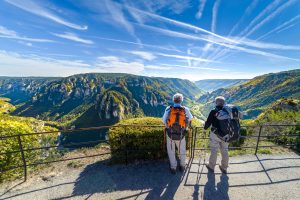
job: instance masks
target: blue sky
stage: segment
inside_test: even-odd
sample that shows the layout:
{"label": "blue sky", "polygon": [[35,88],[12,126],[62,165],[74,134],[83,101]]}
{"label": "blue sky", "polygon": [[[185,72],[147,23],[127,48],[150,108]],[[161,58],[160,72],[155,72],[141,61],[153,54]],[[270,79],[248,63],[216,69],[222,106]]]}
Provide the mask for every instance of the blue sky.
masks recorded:
{"label": "blue sky", "polygon": [[117,72],[151,76],[174,77],[195,80],[217,78],[250,78],[262,74],[300,68],[300,0],[187,0],[114,0],[103,0],[99,1],[89,0],[54,0],[50,1],[42,0],[1,0],[0,8],[0,76],[68,76],[73,74],[93,72]]}

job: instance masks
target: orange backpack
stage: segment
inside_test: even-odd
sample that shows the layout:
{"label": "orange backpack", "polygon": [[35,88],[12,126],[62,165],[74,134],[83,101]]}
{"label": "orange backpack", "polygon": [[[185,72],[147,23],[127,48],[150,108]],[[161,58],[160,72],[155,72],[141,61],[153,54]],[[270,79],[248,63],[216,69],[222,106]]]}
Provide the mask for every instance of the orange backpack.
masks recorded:
{"label": "orange backpack", "polygon": [[176,107],[170,106],[170,110],[167,123],[167,132],[169,137],[174,140],[180,140],[185,136],[185,132],[187,125],[187,121],[186,117],[185,108],[183,107]]}

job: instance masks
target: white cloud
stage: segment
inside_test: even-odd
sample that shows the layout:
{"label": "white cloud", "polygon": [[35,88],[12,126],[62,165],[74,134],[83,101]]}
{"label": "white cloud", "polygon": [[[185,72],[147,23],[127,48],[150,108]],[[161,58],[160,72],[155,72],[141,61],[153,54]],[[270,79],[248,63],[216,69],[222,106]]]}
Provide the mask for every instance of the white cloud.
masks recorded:
{"label": "white cloud", "polygon": [[128,21],[124,15],[121,5],[110,0],[104,0],[104,5],[106,6],[107,10],[110,14],[113,22],[111,23],[115,22],[119,24],[127,30],[131,35],[135,35],[134,33],[134,29],[130,22],[128,22]]}
{"label": "white cloud", "polygon": [[217,17],[218,11],[220,4],[220,0],[218,0],[216,1],[215,2],[213,6],[212,15],[212,17],[211,30],[214,34],[216,31]]}
{"label": "white cloud", "polygon": [[[300,50],[300,46],[289,45],[285,45],[274,43],[260,42],[256,40],[252,40],[245,38],[238,40],[240,41],[239,43],[244,45],[261,49],[267,49],[284,50]],[[232,38],[236,40],[239,38]]]}
{"label": "white cloud", "polygon": [[275,0],[273,1],[262,11],[255,17],[241,33],[239,33],[239,36],[244,35],[248,32],[253,25],[257,24],[258,21],[274,9],[281,3],[281,0]]}
{"label": "white cloud", "polygon": [[[243,36],[239,39],[241,40],[247,37],[252,30],[249,30],[262,19],[265,17],[265,18],[269,17],[267,15],[279,5],[280,5],[281,1],[282,0],[275,0],[272,2],[266,7],[252,20],[248,24],[248,26],[243,29],[238,35],[239,36]],[[244,17],[248,15],[253,10],[257,3],[256,1],[253,1],[247,8],[244,15],[242,16],[238,22],[231,30],[229,34],[230,35],[234,32],[242,21],[243,21]],[[210,55],[210,57],[215,58],[216,58],[221,55],[222,56],[227,54],[230,50],[226,49],[222,49],[220,52],[218,47],[218,49]],[[241,41],[236,41],[236,43],[239,43]]]}
{"label": "white cloud", "polygon": [[197,20],[198,19],[201,19],[204,9],[206,2],[206,0],[199,0],[199,4],[198,11],[195,16]]}
{"label": "white cloud", "polygon": [[206,40],[206,38],[202,39],[195,35],[188,34],[175,31],[173,31],[166,29],[153,26],[147,25],[140,25],[142,24],[138,25],[146,29],[151,30],[156,32],[161,33],[168,36],[180,38],[195,40]]}
{"label": "white cloud", "polygon": [[117,57],[113,56],[105,56],[101,57],[98,57],[96,62],[95,65],[96,68],[98,72],[117,73],[122,73],[139,74],[143,71],[145,67],[143,63],[137,62],[136,61],[132,62],[129,61],[129,62],[121,60]]}
{"label": "white cloud", "polygon": [[259,23],[257,24],[248,32],[247,33],[244,37],[246,37],[250,35],[258,29],[268,22],[280,13],[290,6],[296,2],[296,0],[290,0],[283,4],[279,7],[273,12],[270,14]]}
{"label": "white cloud", "polygon": [[122,60],[117,57],[113,56],[107,56],[99,57],[94,61],[92,61],[92,65],[80,60],[68,60],[52,59],[35,55],[21,55],[17,53],[13,53],[0,50],[0,74],[4,76],[68,76],[81,73],[120,73],[141,74],[145,68],[153,68],[153,66],[146,66],[142,63],[133,61],[126,61]]}
{"label": "white cloud", "polygon": [[54,42],[54,41],[47,39],[34,38],[30,38],[22,36],[19,36],[15,31],[7,29],[6,27],[0,26],[0,38],[5,38],[19,40],[31,42]]}
{"label": "white cloud", "polygon": [[162,22],[164,22],[180,27],[196,31],[202,32],[221,39],[231,43],[235,43],[235,41],[231,40],[230,39],[225,37],[211,32],[199,27],[186,23],[172,19],[155,14],[140,10],[139,9],[128,6],[125,7],[131,12],[136,12],[140,14],[141,15],[150,17]]}
{"label": "white cloud", "polygon": [[25,45],[29,47],[32,47],[33,46],[32,43],[28,42],[18,41],[19,43]]}
{"label": "white cloud", "polygon": [[201,65],[187,66],[183,65],[179,65],[173,64],[175,65],[169,64],[161,64],[159,65],[168,66],[174,68],[184,68],[188,69],[201,70],[219,71],[229,71],[229,70],[217,67],[201,67]]}
{"label": "white cloud", "polygon": [[163,50],[179,52],[182,52],[174,48],[170,48],[157,45],[147,44],[143,43],[139,43],[130,41],[115,39],[111,38],[107,38],[95,36],[96,37],[92,37],[97,39],[111,41],[121,43],[130,44],[139,46],[146,47],[154,48]]}
{"label": "white cloud", "polygon": [[[199,40],[204,41],[231,49],[251,54],[280,59],[283,59],[296,60],[298,59],[291,58],[270,53],[258,50],[237,46],[237,45],[243,45],[255,47],[263,47],[263,44],[258,43],[250,42],[250,40],[245,40],[243,43],[243,40],[237,40],[237,44],[234,45],[229,43],[219,42],[223,40],[220,39],[207,36],[198,36],[169,30],[151,26],[147,25],[139,25],[141,26],[148,29],[164,34],[169,36],[187,39],[194,40]],[[289,48],[298,49],[298,47],[296,46],[284,46],[277,44],[266,44],[266,47],[272,48],[279,47],[288,49]],[[213,59],[206,61],[205,60],[207,59],[198,59],[198,61],[208,62],[212,62]],[[216,57],[217,55],[226,53],[229,50],[225,50],[216,55],[210,57]],[[235,40],[230,38],[230,40]]]}
{"label": "white cloud", "polygon": [[145,68],[146,69],[163,70],[169,70],[173,69],[173,67],[167,66],[152,65],[146,65]]}
{"label": "white cloud", "polygon": [[155,54],[154,56],[153,53],[149,52],[141,51],[127,51],[127,52],[135,55],[138,56],[143,59],[146,60],[150,61],[156,58]]}
{"label": "white cloud", "polygon": [[[287,28],[288,27],[292,26],[290,25],[294,25],[298,23],[299,23],[300,15],[300,14],[296,16],[281,24],[275,28],[266,33],[258,38],[256,39],[259,40],[263,39],[265,38],[271,34],[275,32],[277,32]],[[293,23],[295,24],[292,24]]]}
{"label": "white cloud", "polygon": [[243,15],[239,20],[233,27],[230,31],[228,35],[230,36],[230,35],[236,31],[236,30],[244,20],[246,16],[247,16],[252,13],[258,2],[258,0],[253,0],[251,3],[246,9]]}
{"label": "white cloud", "polygon": [[80,37],[73,33],[67,32],[66,32],[63,34],[51,33],[54,35],[58,37],[70,40],[77,42],[83,43],[86,44],[94,44],[94,42],[90,40],[80,38]]}
{"label": "white cloud", "polygon": [[90,65],[81,61],[62,60],[52,59],[47,58],[38,56],[30,55],[20,55],[20,54],[3,51],[0,51],[0,74],[7,76],[67,76],[79,73],[86,73],[91,71]]}
{"label": "white cloud", "polygon": [[74,29],[81,30],[87,30],[88,27],[87,26],[83,26],[72,23],[56,15],[49,10],[41,6],[35,2],[31,0],[25,0],[27,1],[21,0],[5,0],[6,2],[19,8],[26,11],[39,16],[43,17],[60,24]]}
{"label": "white cloud", "polygon": [[17,36],[17,33],[15,31],[7,29],[6,27],[0,26],[0,34],[5,35],[13,36]]}
{"label": "white cloud", "polygon": [[221,44],[224,46],[230,49],[232,49],[248,53],[252,54],[257,55],[263,56],[269,58],[284,59],[289,60],[300,61],[299,59],[292,58],[288,57],[275,54],[262,51],[253,49],[246,48],[233,45],[227,44]]}
{"label": "white cloud", "polygon": [[158,53],[156,54],[162,56],[166,57],[170,57],[180,59],[187,60],[185,61],[192,60],[204,62],[217,62],[215,61],[209,60],[198,57],[186,56],[178,55],[170,54]]}
{"label": "white cloud", "polygon": [[[164,9],[165,10],[169,10],[174,13],[176,14],[180,14],[190,7],[190,0],[170,0],[172,1],[166,0],[157,0],[153,1],[141,1],[142,5],[142,9],[144,9],[144,8],[149,11],[155,13],[157,13]],[[139,6],[137,5],[135,5],[137,3],[139,4],[139,1],[134,0],[134,4],[132,4],[130,5],[132,5]]]}

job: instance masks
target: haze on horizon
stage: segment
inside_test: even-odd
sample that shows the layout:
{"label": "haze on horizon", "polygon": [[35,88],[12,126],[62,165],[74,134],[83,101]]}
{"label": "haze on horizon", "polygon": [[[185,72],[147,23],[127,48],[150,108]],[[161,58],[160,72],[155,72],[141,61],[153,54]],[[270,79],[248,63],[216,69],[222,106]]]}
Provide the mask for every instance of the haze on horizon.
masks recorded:
{"label": "haze on horizon", "polygon": [[127,73],[147,76],[174,77],[192,80],[209,79],[225,79],[232,78],[236,79],[251,78],[258,75],[300,68],[300,42],[298,37],[300,30],[300,0],[246,0],[242,1],[208,0],[158,0],[152,1],[114,0],[92,1],[94,0],[77,1],[67,0],[63,1],[21,0],[5,0],[0,2],[0,76],[67,76],[75,74],[96,72],[105,73]]}

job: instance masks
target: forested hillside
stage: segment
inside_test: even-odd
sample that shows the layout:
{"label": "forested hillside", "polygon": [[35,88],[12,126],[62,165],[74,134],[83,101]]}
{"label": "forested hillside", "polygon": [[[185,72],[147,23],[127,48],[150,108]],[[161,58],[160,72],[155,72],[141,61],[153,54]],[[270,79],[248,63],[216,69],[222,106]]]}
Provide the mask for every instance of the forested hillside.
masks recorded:
{"label": "forested hillside", "polygon": [[31,100],[32,96],[36,94],[42,87],[46,85],[50,82],[59,78],[49,77],[45,78],[41,77],[28,77],[24,78],[18,77],[0,77],[0,96],[9,98],[13,104],[17,104],[25,102],[29,100]]}
{"label": "forested hillside", "polygon": [[191,99],[203,92],[191,82],[186,80],[171,78],[156,78],[123,74],[97,74],[81,74],[53,80],[39,85],[37,89],[32,92],[28,92],[32,97],[26,103],[15,110],[14,114],[18,115],[35,117],[40,119],[57,121],[63,124],[74,125],[78,127],[113,124],[124,118],[143,116],[161,116],[165,108],[172,100],[172,95],[177,92],[183,93],[187,99]]}
{"label": "forested hillside", "polygon": [[247,118],[252,118],[258,116],[262,111],[273,103],[281,98],[300,98],[300,70],[293,70],[276,73],[272,73],[256,77],[248,81],[241,85],[225,89],[219,89],[211,93],[203,95],[199,98],[198,102],[204,104],[202,112],[206,114],[213,105],[212,103],[215,97],[221,95],[225,97],[228,103],[234,104],[240,106],[242,110],[247,112]]}
{"label": "forested hillside", "polygon": [[249,80],[247,79],[203,79],[205,80],[200,80],[195,82],[196,85],[201,89],[208,92],[211,92],[218,89],[223,88],[229,88],[231,87],[240,85]]}

